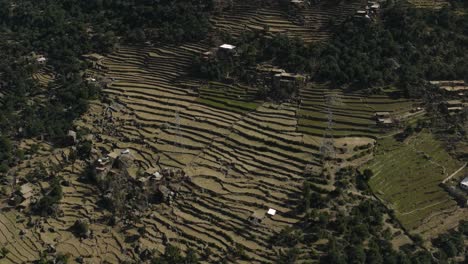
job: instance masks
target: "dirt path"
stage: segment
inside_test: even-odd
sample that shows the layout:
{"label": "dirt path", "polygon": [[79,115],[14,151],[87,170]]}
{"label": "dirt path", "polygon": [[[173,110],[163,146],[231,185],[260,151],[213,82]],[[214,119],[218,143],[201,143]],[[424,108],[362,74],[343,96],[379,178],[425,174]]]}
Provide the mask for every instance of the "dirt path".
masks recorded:
{"label": "dirt path", "polygon": [[417,211],[423,210],[434,206],[442,203],[446,201],[441,201],[439,202],[425,206],[425,207],[415,209],[411,211],[403,213],[400,214],[402,215],[408,215],[413,213]]}
{"label": "dirt path", "polygon": [[468,162],[463,165],[457,170],[449,176],[442,181],[442,183],[444,183],[451,179],[451,178],[457,174],[462,170],[468,165]]}

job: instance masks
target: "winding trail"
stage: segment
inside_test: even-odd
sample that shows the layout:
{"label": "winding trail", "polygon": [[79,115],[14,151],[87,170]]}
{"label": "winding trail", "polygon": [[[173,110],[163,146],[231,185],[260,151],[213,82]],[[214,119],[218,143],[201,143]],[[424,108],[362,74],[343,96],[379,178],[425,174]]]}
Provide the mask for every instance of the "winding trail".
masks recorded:
{"label": "winding trail", "polygon": [[462,170],[468,165],[468,162],[463,165],[457,170],[449,176],[442,181],[442,183],[446,183],[449,180],[454,176],[460,172]]}

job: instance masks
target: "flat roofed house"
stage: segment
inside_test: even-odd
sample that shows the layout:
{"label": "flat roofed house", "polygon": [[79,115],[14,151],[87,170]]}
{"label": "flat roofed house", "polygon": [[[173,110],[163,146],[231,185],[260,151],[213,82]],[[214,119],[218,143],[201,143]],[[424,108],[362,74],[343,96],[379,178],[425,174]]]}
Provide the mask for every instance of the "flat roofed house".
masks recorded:
{"label": "flat roofed house", "polygon": [[381,125],[388,126],[393,124],[393,121],[390,115],[390,112],[376,112],[375,115],[375,119],[376,117],[377,124]]}
{"label": "flat roofed house", "polygon": [[31,198],[34,194],[33,192],[33,188],[31,184],[30,183],[26,183],[21,186],[19,192],[23,199],[27,199]]}
{"label": "flat roofed house", "polygon": [[468,91],[468,86],[440,86],[440,89],[443,90],[447,91],[448,92],[463,92]]}
{"label": "flat roofed house", "polygon": [[366,19],[370,19],[369,12],[366,10],[360,10],[356,11],[356,12],[354,16],[354,18],[361,19],[365,18]]}
{"label": "flat roofed house", "polygon": [[375,115],[375,117],[380,118],[386,118],[390,117],[390,112],[376,112]]}
{"label": "flat roofed house", "polygon": [[468,191],[468,176],[464,178],[460,183],[460,187],[463,189]]}
{"label": "flat roofed house", "polygon": [[377,10],[380,9],[380,4],[376,3],[373,4],[369,7],[373,10]]}
{"label": "flat roofed house", "polygon": [[460,100],[447,100],[449,101],[445,101],[445,105],[448,112],[450,113],[459,112],[463,110],[464,109],[464,105],[462,101]]}
{"label": "flat roofed house", "polygon": [[229,44],[224,44],[219,46],[217,53],[218,56],[222,56],[226,57],[229,56],[236,55],[236,46]]}
{"label": "flat roofed house", "polygon": [[277,211],[275,209],[269,208],[269,210],[267,212],[268,215],[274,216],[275,215]]}
{"label": "flat roofed house", "polygon": [[70,138],[73,142],[74,143],[78,142],[77,141],[77,133],[75,131],[71,130],[69,130],[67,134],[68,138],[69,136]]}
{"label": "flat roofed house", "polygon": [[21,207],[25,208],[29,206],[31,202],[31,198],[34,196],[34,192],[33,187],[30,183],[26,183],[21,186],[18,192],[21,197],[24,200],[18,205]]}
{"label": "flat roofed house", "polygon": [[40,64],[45,64],[47,60],[43,55],[38,55],[36,59],[36,61]]}
{"label": "flat roofed house", "polygon": [[90,54],[83,55],[83,57],[92,61],[98,61],[103,59],[105,57],[101,55],[96,53],[92,53]]}
{"label": "flat roofed house", "polygon": [[160,181],[163,177],[163,175],[157,170],[159,169],[153,168],[148,168],[145,172],[146,175],[151,179],[155,181]]}
{"label": "flat roofed house", "polygon": [[446,102],[447,106],[452,107],[456,107],[460,106],[460,108],[463,104],[461,100],[449,100],[447,101]]}
{"label": "flat roofed house", "polygon": [[301,8],[305,7],[305,1],[301,0],[290,0],[290,4],[296,7]]}
{"label": "flat roofed house", "polygon": [[236,46],[228,44],[223,44],[219,46],[220,49],[229,50],[233,50],[237,47]]}
{"label": "flat roofed house", "polygon": [[439,81],[430,81],[430,83],[434,85],[447,86],[463,86],[465,85],[465,81],[463,80],[441,80]]}
{"label": "flat roofed house", "polygon": [[249,220],[251,223],[256,225],[261,224],[265,217],[265,212],[262,210],[257,210],[256,212],[255,210],[249,218]]}
{"label": "flat roofed house", "polygon": [[451,81],[430,81],[431,84],[439,86],[440,89],[450,93],[461,93],[462,96],[463,94],[463,93],[468,91],[468,84],[463,80],[453,80]]}
{"label": "flat roofed house", "polygon": [[202,55],[202,59],[205,60],[209,60],[213,58],[214,57],[214,53],[211,51],[205,51],[207,52],[203,52]]}
{"label": "flat roofed house", "polygon": [[271,85],[275,92],[282,94],[287,95],[292,98],[296,96],[301,88],[305,86],[307,78],[303,75],[297,74],[293,74],[284,72],[282,73],[276,74],[273,76]]}
{"label": "flat roofed house", "polygon": [[102,64],[102,61],[104,58],[105,57],[101,55],[96,53],[90,53],[92,54],[88,54],[81,56],[86,59],[90,62],[92,63],[92,67],[95,69],[107,69],[107,66],[106,66]]}
{"label": "flat roofed house", "polygon": [[284,88],[288,87],[289,88],[293,87],[298,88],[302,87],[302,85],[304,85],[306,80],[305,76],[298,74],[294,74],[283,72],[281,73],[275,74],[273,80],[273,86]]}

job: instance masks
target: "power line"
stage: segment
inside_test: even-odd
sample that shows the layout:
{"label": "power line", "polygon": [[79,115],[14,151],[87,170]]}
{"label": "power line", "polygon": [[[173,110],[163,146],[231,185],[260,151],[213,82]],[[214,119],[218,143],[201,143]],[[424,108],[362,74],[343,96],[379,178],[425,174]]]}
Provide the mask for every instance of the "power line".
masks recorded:
{"label": "power line", "polygon": [[182,137],[181,138],[180,125],[180,116],[178,110],[176,110],[175,113],[175,140],[174,145],[180,147],[182,147],[182,145],[180,141]]}
{"label": "power line", "polygon": [[322,142],[320,149],[321,155],[323,160],[330,159],[335,159],[336,153],[334,144],[333,131],[333,112],[331,106],[337,104],[337,100],[336,95],[330,94],[325,96],[325,103],[327,107],[326,110],[327,115],[326,128],[323,135]]}

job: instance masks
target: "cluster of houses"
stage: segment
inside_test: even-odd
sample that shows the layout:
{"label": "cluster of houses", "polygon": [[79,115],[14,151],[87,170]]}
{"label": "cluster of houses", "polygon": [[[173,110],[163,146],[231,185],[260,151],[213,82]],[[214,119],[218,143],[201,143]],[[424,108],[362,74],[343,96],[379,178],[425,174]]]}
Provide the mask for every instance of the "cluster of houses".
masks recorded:
{"label": "cluster of houses", "polygon": [[468,95],[468,83],[467,83],[463,80],[452,80],[450,81],[431,81],[429,82],[433,85],[439,86],[440,89],[451,95],[456,96],[464,96]]}
{"label": "cluster of houses", "polygon": [[95,53],[90,53],[92,54],[86,54],[82,56],[83,58],[84,59],[91,64],[92,68],[98,70],[108,70],[108,67],[103,64],[102,62],[105,57],[99,54]]}
{"label": "cluster of houses", "polygon": [[237,47],[233,45],[229,44],[223,44],[218,47],[214,48],[213,48],[203,53],[202,54],[202,59],[206,60],[210,60],[216,58],[222,59],[226,59],[230,57],[237,56]]}
{"label": "cluster of houses", "polygon": [[[292,93],[305,85],[308,79],[308,77],[304,75],[292,73],[289,73],[282,69],[280,69],[270,65],[260,65],[255,69],[253,69],[257,81],[257,85],[266,86],[273,87],[271,88],[278,90],[280,89],[285,90],[293,92]],[[218,47],[211,49],[201,54],[201,59],[208,61],[216,58],[221,60],[225,60],[239,55],[238,54],[237,47],[233,45],[229,44],[223,44]]]}
{"label": "cluster of houses", "polygon": [[368,1],[367,4],[364,9],[360,10],[357,10],[354,16],[357,19],[367,19],[369,20],[373,18],[378,15],[379,12],[381,7],[380,4],[380,2],[376,1]]}
{"label": "cluster of houses", "polygon": [[443,102],[442,107],[450,114],[455,114],[460,112],[468,108],[468,101],[467,103],[468,95],[468,84],[463,80],[452,80],[448,81],[430,81],[431,84],[439,87],[439,89],[443,91],[450,99]]}
{"label": "cluster of houses", "polygon": [[138,186],[141,190],[149,192],[156,196],[160,197],[160,200],[169,203],[177,196],[177,192],[180,188],[180,181],[189,180],[183,170],[175,168],[164,168],[160,170],[153,167],[148,168],[144,173],[141,173],[140,168],[136,165],[134,157],[131,150],[126,149],[124,150],[114,150],[105,156],[100,158],[95,161],[96,181],[100,183],[111,181],[116,177],[124,176],[127,182],[132,183],[132,186]]}
{"label": "cluster of houses", "polygon": [[461,100],[448,100],[443,102],[443,105],[449,114],[459,113],[468,107],[468,103],[465,102]]}
{"label": "cluster of houses", "polygon": [[[16,206],[20,209],[24,209],[28,208],[31,204],[37,201],[37,197],[39,193],[38,189],[34,188],[34,185],[28,182],[23,182],[23,184],[19,185],[15,192],[12,193],[9,200],[9,204],[11,205]],[[20,183],[19,179],[16,183],[18,184]]]}

